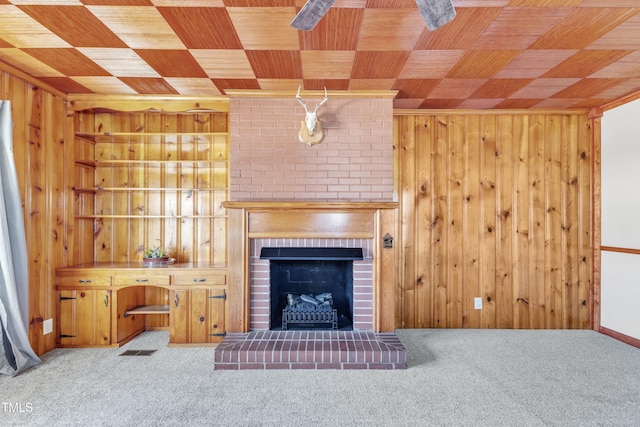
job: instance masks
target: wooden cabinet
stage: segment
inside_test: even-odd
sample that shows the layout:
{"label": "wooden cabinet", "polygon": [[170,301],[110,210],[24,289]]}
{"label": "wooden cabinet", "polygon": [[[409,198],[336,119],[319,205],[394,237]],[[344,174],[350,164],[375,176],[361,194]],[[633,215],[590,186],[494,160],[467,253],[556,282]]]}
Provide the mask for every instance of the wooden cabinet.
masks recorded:
{"label": "wooden cabinet", "polygon": [[[159,267],[143,267],[141,263],[88,263],[57,270],[57,287],[59,298],[60,331],[58,345],[63,346],[120,346],[146,329],[145,315],[168,315],[169,344],[206,344],[220,342],[225,335],[227,280],[227,271],[225,267],[200,264],[183,263]],[[146,291],[151,287],[162,290],[168,294],[168,304],[147,304]]]}
{"label": "wooden cabinet", "polygon": [[[215,103],[215,107],[190,106],[187,112],[179,112],[165,103],[149,105],[131,110],[125,105],[115,108],[80,102],[71,105],[73,117],[68,117],[73,157],[65,160],[65,170],[70,170],[67,191],[68,204],[74,208],[67,213],[68,267],[57,269],[56,284],[61,299],[58,306],[59,346],[120,345],[146,329],[170,329],[172,343],[215,343],[224,332],[225,314],[224,299],[216,299],[215,295],[226,295],[227,277],[227,213],[223,204],[228,198],[229,168],[229,128],[228,101]],[[143,251],[158,244],[168,251],[175,264],[158,267],[142,266]],[[108,306],[101,306],[105,292],[109,295]],[[70,298],[79,293],[85,296],[82,301]],[[185,304],[173,305],[174,297]]]}
{"label": "wooden cabinet", "polygon": [[226,334],[225,329],[225,309],[226,293],[224,289],[178,289],[170,291],[170,315],[171,319],[170,334],[170,342],[175,344],[194,343],[215,343],[221,341]]}
{"label": "wooden cabinet", "polygon": [[64,346],[88,347],[97,346],[108,346],[112,344],[111,316],[112,312],[112,291],[108,289],[64,289],[59,291],[59,309],[60,313],[59,330],[59,345]]}
{"label": "wooden cabinet", "polygon": [[176,289],[171,291],[170,298],[171,321],[170,336],[170,343],[213,343],[221,341],[226,333],[224,326],[225,322],[226,287],[227,277],[226,272],[218,271],[192,271],[187,270],[178,272],[174,276],[174,284]]}

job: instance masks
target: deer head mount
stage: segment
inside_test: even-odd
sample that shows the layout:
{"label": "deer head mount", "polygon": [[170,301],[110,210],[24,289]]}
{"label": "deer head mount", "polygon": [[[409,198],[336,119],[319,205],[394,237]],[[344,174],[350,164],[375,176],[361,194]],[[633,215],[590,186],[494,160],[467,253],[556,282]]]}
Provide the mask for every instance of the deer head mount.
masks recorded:
{"label": "deer head mount", "polygon": [[295,99],[305,108],[305,119],[301,122],[301,126],[298,135],[299,141],[309,145],[313,145],[321,142],[325,136],[324,130],[322,128],[322,122],[317,117],[317,112],[320,106],[327,102],[328,98],[326,87],[325,88],[325,95],[323,100],[316,105],[314,111],[309,111],[305,103],[300,96],[300,91],[301,87],[299,87]]}

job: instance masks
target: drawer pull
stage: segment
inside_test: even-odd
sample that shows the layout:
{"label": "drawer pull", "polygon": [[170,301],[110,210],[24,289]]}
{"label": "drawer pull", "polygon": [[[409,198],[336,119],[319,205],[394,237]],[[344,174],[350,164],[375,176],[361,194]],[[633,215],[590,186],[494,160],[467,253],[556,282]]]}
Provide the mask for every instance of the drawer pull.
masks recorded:
{"label": "drawer pull", "polygon": [[174,297],[174,301],[175,307],[178,307],[179,305],[179,296],[177,292]]}
{"label": "drawer pull", "polygon": [[90,283],[93,281],[90,279],[79,279],[78,282],[81,283]]}
{"label": "drawer pull", "polygon": [[195,278],[194,277],[193,282],[202,283],[200,282],[205,282],[208,280],[205,278]]}
{"label": "drawer pull", "polygon": [[104,303],[105,307],[109,307],[109,293],[107,292],[104,297]]}
{"label": "drawer pull", "polygon": [[142,278],[144,279],[139,278],[135,280],[137,281],[135,282],[140,283],[144,283],[149,281],[149,279],[147,278]]}

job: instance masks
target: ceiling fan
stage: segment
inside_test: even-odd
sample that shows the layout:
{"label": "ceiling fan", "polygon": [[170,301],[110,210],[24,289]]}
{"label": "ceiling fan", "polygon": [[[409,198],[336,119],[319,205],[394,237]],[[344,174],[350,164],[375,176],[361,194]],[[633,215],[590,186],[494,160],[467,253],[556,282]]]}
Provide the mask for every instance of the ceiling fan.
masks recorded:
{"label": "ceiling fan", "polygon": [[[456,15],[452,0],[416,0],[416,3],[426,23],[428,29],[431,31],[435,30],[451,21]],[[308,31],[313,29],[334,3],[336,0],[308,0],[304,5],[300,11],[291,22],[291,26],[296,29]]]}

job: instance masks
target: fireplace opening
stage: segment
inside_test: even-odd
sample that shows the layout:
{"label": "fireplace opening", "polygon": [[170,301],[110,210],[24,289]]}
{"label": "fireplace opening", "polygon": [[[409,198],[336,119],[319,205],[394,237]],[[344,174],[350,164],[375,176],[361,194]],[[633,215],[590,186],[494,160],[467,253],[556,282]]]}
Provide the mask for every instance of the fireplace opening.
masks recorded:
{"label": "fireplace opening", "polygon": [[352,329],[353,323],[353,284],[352,261],[289,260],[285,261],[270,260],[271,317],[270,329],[294,329],[298,330],[313,329]]}
{"label": "fireplace opening", "polygon": [[292,330],[327,329],[353,330],[353,259],[362,259],[362,249],[342,248],[262,248],[261,257],[270,259],[270,330],[288,329]]}

